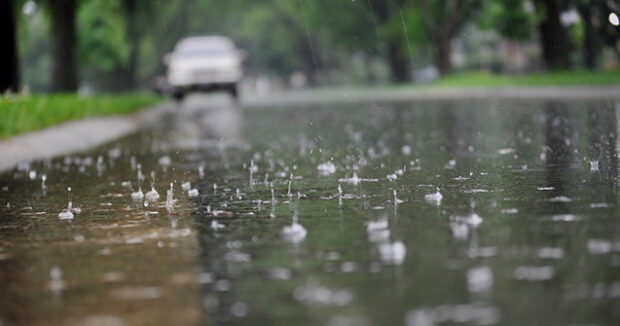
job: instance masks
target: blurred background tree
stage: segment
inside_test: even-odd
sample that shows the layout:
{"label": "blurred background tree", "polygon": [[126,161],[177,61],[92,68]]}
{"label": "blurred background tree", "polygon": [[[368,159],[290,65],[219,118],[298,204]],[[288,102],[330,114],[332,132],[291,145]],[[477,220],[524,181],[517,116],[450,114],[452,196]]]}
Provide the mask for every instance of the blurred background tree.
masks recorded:
{"label": "blurred background tree", "polygon": [[451,57],[452,49],[451,42],[465,24],[475,17],[481,7],[482,0],[416,0],[416,6],[422,17],[423,24],[435,47],[435,63],[442,76],[452,72],[452,66]]}
{"label": "blurred background tree", "polygon": [[78,4],[77,0],[46,0],[45,4],[50,16],[50,37],[52,40],[52,50],[51,91],[56,92],[73,92],[77,91],[78,85],[77,33],[76,26],[76,17],[78,8]]}
{"label": "blurred background tree", "polygon": [[3,42],[3,49],[0,53],[0,91],[9,90],[15,92],[19,90],[19,80],[17,40],[17,33],[16,10],[13,0],[0,0],[0,38]]}
{"label": "blurred background tree", "polygon": [[[152,0],[2,0],[2,38],[9,50],[3,51],[2,69],[19,69],[22,84],[37,92],[109,92],[146,88],[154,77],[166,72],[162,59],[180,38],[191,35],[219,34],[228,36],[249,53],[246,63],[247,80],[270,79],[286,85],[381,84],[410,81],[419,74],[433,69],[442,75],[474,69],[516,74],[537,71],[614,68],[620,58],[619,27],[611,23],[611,15],[619,12],[617,2],[605,0],[359,0],[347,1],[325,0],[230,0],[226,1]],[[2,91],[17,83],[11,73],[2,73]],[[10,58],[10,34],[17,35],[18,57]],[[293,83],[302,76],[305,83]]]}

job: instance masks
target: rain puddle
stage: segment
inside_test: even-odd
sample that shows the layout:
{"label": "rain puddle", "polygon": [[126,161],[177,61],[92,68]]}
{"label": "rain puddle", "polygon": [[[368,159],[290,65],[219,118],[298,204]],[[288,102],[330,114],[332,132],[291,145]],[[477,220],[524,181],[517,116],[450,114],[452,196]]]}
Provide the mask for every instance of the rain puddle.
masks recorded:
{"label": "rain puddle", "polygon": [[0,324],[127,325],[180,324],[263,325],[496,325],[618,324],[620,292],[620,231],[617,220],[617,135],[620,104],[603,101],[567,103],[557,101],[384,103],[253,109],[209,105],[204,98],[189,98],[181,109],[152,128],[91,151],[23,165],[0,175],[0,285]]}

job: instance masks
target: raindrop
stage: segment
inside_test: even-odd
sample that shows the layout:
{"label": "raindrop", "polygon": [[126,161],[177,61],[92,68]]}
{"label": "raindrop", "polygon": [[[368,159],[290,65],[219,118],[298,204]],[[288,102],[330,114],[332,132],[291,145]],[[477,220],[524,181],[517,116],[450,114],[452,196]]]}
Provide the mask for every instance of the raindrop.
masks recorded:
{"label": "raindrop", "polygon": [[343,190],[341,184],[338,184],[338,192],[339,206],[342,206],[342,202]]}
{"label": "raindrop", "polygon": [[140,186],[142,182],[145,178],[145,177],[142,172],[142,168],[141,164],[137,164],[137,173],[138,183]]}
{"label": "raindrop", "polygon": [[288,184],[288,190],[287,195],[289,198],[290,199],[292,197],[291,188],[293,178],[293,174],[291,172]]}

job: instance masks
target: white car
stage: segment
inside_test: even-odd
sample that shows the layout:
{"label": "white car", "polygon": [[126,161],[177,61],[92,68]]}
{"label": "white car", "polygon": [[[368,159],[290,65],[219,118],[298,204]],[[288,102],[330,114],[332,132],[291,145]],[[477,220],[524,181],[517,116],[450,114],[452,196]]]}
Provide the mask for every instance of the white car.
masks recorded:
{"label": "white car", "polygon": [[199,36],[185,38],[179,41],[171,54],[166,55],[165,60],[168,66],[167,77],[167,83],[174,98],[180,100],[189,92],[196,91],[227,90],[236,99],[238,95],[237,86],[242,77],[242,62],[245,56],[244,52],[238,49],[230,39],[220,36]]}

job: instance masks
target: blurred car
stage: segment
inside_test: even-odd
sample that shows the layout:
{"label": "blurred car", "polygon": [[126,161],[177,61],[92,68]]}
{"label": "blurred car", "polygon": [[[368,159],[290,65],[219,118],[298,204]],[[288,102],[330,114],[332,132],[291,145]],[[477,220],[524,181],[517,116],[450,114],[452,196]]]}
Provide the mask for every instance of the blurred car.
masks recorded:
{"label": "blurred car", "polygon": [[189,92],[197,91],[227,90],[234,98],[238,98],[238,84],[243,75],[242,62],[245,57],[245,53],[237,48],[231,39],[221,36],[198,36],[181,39],[176,45],[173,52],[167,55],[164,60],[168,67],[166,79],[169,90],[175,99],[180,100]]}

